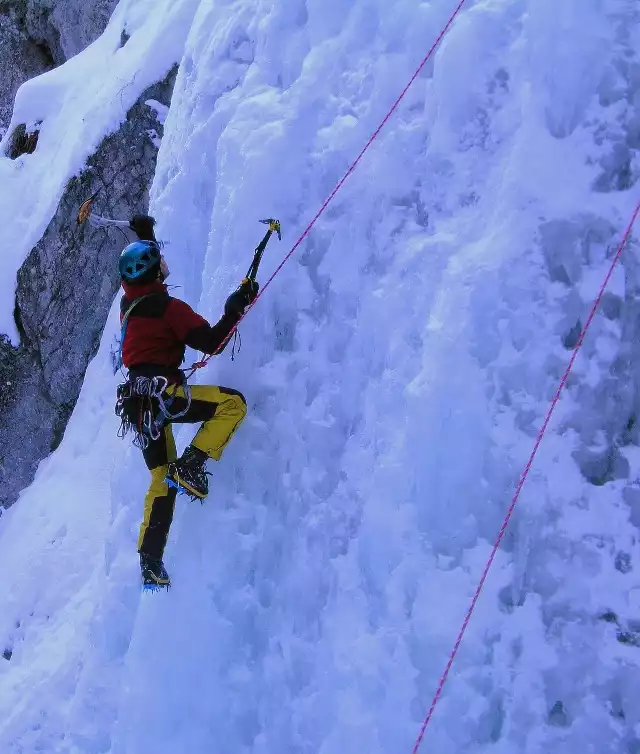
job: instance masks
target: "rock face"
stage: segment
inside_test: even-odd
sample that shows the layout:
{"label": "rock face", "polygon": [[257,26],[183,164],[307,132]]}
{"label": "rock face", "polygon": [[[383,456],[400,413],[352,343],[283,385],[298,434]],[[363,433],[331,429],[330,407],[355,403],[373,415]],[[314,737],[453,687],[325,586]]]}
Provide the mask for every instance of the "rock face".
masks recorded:
{"label": "rock face", "polygon": [[14,8],[5,8],[5,4],[0,2],[0,69],[2,73],[0,80],[0,134],[5,132],[11,117],[12,106],[16,91],[23,82],[53,67],[53,63],[46,51],[33,39],[28,36],[21,17]]}
{"label": "rock face", "polygon": [[11,117],[12,105],[17,90],[24,81],[61,64],[83,49],[101,34],[119,0],[0,0],[0,85],[0,131],[6,128]]}
{"label": "rock face", "polygon": [[59,65],[85,48],[101,34],[119,1],[117,0],[28,0],[25,4],[24,0],[19,5],[26,6],[25,22],[30,36],[38,40],[49,49],[55,65]]}
{"label": "rock face", "polygon": [[[118,132],[106,138],[81,175],[69,182],[57,212],[41,240],[28,256],[18,274],[15,319],[22,340],[18,349],[6,337],[0,333],[0,506],[9,506],[31,481],[39,462],[58,446],[78,396],[88,362],[96,352],[108,312],[119,284],[116,261],[125,238],[115,229],[107,231],[76,225],[75,219],[79,205],[99,188],[105,189],[96,200],[96,209],[106,215],[125,217],[148,208],[148,191],[155,169],[157,138],[163,132],[155,111],[143,103],[149,98],[169,105],[176,72],[143,93]],[[0,70],[5,72],[0,82],[0,131],[7,128],[16,91],[24,81],[61,64],[100,36],[119,0],[0,0]],[[29,150],[29,139],[38,136],[17,131],[13,144],[18,154]]]}
{"label": "rock face", "polygon": [[148,132],[162,133],[162,126],[157,120],[155,110],[143,103],[150,98],[168,105],[175,79],[175,69],[165,81],[146,90],[118,132],[105,139],[81,176],[70,181],[56,213],[42,238],[26,259],[18,274],[15,317],[21,337],[20,348],[14,348],[4,337],[0,341],[0,505],[7,506],[14,502],[20,490],[30,483],[39,462],[57,447],[78,397],[88,362],[96,353],[109,309],[119,286],[117,260],[125,239],[117,229],[99,230],[86,224],[78,227],[75,220],[80,204],[98,189],[105,189],[95,201],[97,211],[113,217],[127,217],[148,208],[148,188],[154,176],[157,148]]}

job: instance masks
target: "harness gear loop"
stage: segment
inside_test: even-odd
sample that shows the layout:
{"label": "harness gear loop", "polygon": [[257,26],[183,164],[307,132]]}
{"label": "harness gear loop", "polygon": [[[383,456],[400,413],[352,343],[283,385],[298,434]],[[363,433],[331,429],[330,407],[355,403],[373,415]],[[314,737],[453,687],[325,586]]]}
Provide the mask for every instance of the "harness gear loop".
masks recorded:
{"label": "harness gear loop", "polygon": [[143,450],[148,447],[150,441],[159,439],[164,424],[179,419],[187,413],[191,405],[192,397],[190,388],[185,378],[182,385],[187,403],[183,410],[173,414],[170,409],[176,398],[176,392],[179,385],[175,384],[172,395],[168,393],[169,380],[162,376],[148,377],[138,376],[118,386],[115,412],[122,422],[117,435],[123,439],[132,428],[135,434],[133,444]]}

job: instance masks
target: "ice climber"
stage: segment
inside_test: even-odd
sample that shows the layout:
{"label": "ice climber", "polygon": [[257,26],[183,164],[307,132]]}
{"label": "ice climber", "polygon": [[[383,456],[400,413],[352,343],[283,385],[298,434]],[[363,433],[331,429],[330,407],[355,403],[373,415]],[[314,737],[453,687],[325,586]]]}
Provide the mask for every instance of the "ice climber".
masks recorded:
{"label": "ice climber", "polygon": [[[209,458],[219,460],[224,449],[246,414],[246,400],[240,392],[229,388],[210,385],[188,385],[181,367],[186,345],[208,354],[220,354],[240,317],[257,296],[258,285],[255,279],[247,279],[227,298],[221,320],[212,326],[186,303],[169,295],[165,282],[170,272],[153,231],[154,219],[145,215],[136,215],[129,221],[112,221],[93,215],[88,218],[94,226],[117,224],[135,232],[138,238],[121,252],[119,270],[124,294],[121,300],[121,356],[123,365],[128,369],[128,381],[119,387],[116,411],[123,421],[124,430],[133,429],[151,475],[151,483],[145,499],[143,520],[139,531],[138,548],[144,588],[169,587],[170,579],[163,563],[163,556],[172,520],[177,491],[182,491],[201,501],[208,493],[208,474],[205,464]],[[201,423],[199,430],[180,458],[177,458],[172,423]]]}

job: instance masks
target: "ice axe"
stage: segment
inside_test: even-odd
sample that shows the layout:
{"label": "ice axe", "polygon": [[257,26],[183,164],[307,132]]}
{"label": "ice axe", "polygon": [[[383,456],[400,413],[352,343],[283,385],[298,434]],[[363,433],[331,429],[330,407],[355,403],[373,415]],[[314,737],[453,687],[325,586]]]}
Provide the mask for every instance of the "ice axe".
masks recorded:
{"label": "ice axe", "polygon": [[280,223],[277,219],[269,218],[268,219],[262,220],[260,222],[269,226],[269,232],[276,232],[278,236],[279,240],[281,240],[281,228]]}
{"label": "ice axe", "polygon": [[279,221],[273,218],[269,218],[261,221],[260,222],[269,226],[265,236],[255,250],[253,260],[246,275],[245,280],[255,281],[260,263],[265,249],[269,240],[273,233],[277,233],[278,239],[281,240],[281,226]]}
{"label": "ice axe", "polygon": [[77,224],[79,225],[85,222],[88,218],[91,212],[93,202],[97,196],[101,189],[98,189],[90,198],[83,202],[79,209],[77,217]]}

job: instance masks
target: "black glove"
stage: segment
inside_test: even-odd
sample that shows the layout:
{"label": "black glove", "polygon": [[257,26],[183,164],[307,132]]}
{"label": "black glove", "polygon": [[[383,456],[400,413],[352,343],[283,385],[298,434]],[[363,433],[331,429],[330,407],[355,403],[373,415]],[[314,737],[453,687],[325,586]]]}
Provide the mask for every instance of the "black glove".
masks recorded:
{"label": "black glove", "polygon": [[153,229],[156,223],[156,220],[150,216],[142,214],[135,214],[129,222],[129,226],[141,240],[156,241]]}
{"label": "black glove", "polygon": [[259,290],[259,285],[256,281],[245,278],[237,289],[230,295],[226,301],[224,310],[226,315],[233,316],[238,318],[244,314],[245,310],[256,298]]}

